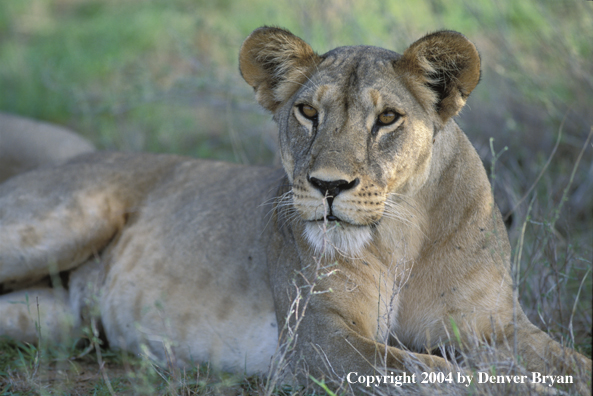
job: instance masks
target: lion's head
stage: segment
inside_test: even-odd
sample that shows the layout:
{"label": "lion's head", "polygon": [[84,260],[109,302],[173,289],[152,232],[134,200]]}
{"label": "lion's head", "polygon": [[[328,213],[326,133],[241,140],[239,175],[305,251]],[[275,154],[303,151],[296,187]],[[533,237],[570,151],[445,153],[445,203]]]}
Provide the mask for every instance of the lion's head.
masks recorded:
{"label": "lion's head", "polygon": [[281,159],[292,188],[291,203],[297,214],[305,223],[305,237],[315,250],[332,254],[336,251],[355,256],[372,240],[374,230],[381,221],[390,217],[395,196],[412,196],[424,185],[430,173],[434,138],[462,108],[468,96],[478,83],[480,75],[480,60],[475,46],[461,34],[449,31],[442,31],[427,35],[410,46],[402,55],[385,49],[367,46],[341,47],[319,56],[306,43],[286,30],[264,27],[255,31],[245,40],[240,53],[240,67],[243,77],[254,88],[258,102],[272,112],[279,127]]}

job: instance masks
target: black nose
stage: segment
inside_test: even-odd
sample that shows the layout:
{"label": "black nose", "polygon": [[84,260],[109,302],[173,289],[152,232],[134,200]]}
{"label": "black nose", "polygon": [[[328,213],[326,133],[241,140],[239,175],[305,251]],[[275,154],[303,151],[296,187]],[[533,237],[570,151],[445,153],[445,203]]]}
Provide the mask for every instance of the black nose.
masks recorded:
{"label": "black nose", "polygon": [[[351,189],[355,187],[359,183],[359,179],[357,178],[349,182],[343,179],[332,181],[326,181],[318,179],[314,177],[309,177],[308,180],[314,187],[320,191],[323,196],[333,200],[335,197],[343,191]],[[330,204],[331,207],[331,201]]]}

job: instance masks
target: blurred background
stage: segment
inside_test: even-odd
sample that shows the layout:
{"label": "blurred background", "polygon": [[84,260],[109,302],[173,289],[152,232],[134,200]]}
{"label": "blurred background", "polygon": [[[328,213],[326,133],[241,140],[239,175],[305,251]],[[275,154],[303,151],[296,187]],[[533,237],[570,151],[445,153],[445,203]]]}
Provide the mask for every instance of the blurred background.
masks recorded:
{"label": "blurred background", "polygon": [[573,342],[591,355],[591,264],[593,256],[593,161],[591,142],[584,146],[593,125],[593,3],[584,1],[400,0],[272,0],[0,0],[0,110],[67,126],[106,150],[166,152],[252,164],[274,164],[276,156],[275,128],[270,115],[256,105],[251,90],[239,75],[237,57],[242,40],[254,29],[263,25],[283,26],[307,41],[321,54],[337,46],[363,44],[381,46],[399,52],[426,33],[445,28],[461,32],[477,45],[482,59],[482,79],[458,120],[481,156],[494,184],[496,200],[506,218],[516,258],[521,251],[519,285],[522,304],[533,322],[569,344]]}

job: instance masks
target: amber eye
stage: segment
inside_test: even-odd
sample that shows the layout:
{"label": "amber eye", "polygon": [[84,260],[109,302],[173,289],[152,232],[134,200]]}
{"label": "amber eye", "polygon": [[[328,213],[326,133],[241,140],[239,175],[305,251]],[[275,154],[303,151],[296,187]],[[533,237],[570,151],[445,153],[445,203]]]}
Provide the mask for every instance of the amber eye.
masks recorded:
{"label": "amber eye", "polygon": [[392,110],[386,110],[378,116],[378,118],[377,123],[381,126],[385,126],[393,124],[393,123],[399,119],[400,115],[394,111]]}
{"label": "amber eye", "polygon": [[299,105],[299,110],[303,116],[310,120],[316,120],[318,113],[316,109],[309,105],[303,104]]}

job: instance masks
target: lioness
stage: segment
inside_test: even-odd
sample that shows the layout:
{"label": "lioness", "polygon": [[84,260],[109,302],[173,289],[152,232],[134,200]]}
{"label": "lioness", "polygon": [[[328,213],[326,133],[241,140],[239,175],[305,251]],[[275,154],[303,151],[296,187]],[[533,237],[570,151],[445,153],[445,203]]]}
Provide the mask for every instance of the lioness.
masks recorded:
{"label": "lioness", "polygon": [[[509,266],[510,245],[479,156],[453,120],[480,79],[480,58],[474,45],[459,33],[444,30],[422,37],[401,54],[370,46],[341,47],[319,56],[309,45],[286,30],[266,27],[253,31],[240,49],[240,71],[261,105],[272,112],[279,129],[282,169],[227,164],[168,155],[105,153],[82,155],[61,166],[22,174],[0,186],[0,279],[4,294],[0,299],[0,333],[28,342],[37,340],[35,301],[39,300],[42,338],[55,339],[84,325],[86,320],[98,320],[110,345],[139,353],[144,344],[156,359],[175,358],[178,364],[207,361],[226,371],[267,372],[276,351],[292,356],[293,367],[303,364],[314,377],[332,373],[343,378],[349,372],[370,374],[379,368],[404,370],[410,360],[447,371],[449,363],[442,357],[428,353],[443,344],[458,348],[477,347],[478,343],[492,344],[511,355],[514,349],[529,370],[543,373],[591,371],[591,360],[558,344],[529,322],[514,298]],[[50,288],[46,278],[52,273],[54,284],[61,279],[63,288]],[[32,306],[12,303],[27,299]]]}

